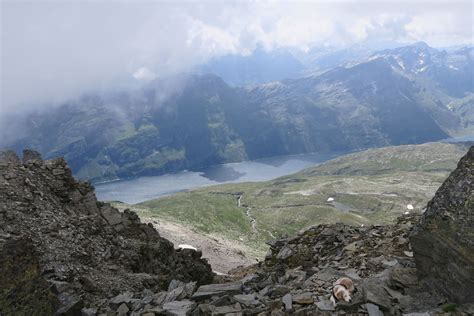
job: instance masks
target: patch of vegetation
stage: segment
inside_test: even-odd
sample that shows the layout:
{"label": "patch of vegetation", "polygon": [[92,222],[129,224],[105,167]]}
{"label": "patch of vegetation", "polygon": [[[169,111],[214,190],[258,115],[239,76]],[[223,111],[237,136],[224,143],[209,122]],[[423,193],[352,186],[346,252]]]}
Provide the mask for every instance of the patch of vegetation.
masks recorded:
{"label": "patch of vegetation", "polygon": [[23,238],[22,240],[9,242],[4,247],[3,252],[0,258],[0,271],[2,271],[0,278],[0,312],[5,315],[52,315],[59,306],[59,302],[55,295],[51,292],[51,286],[42,276],[38,261],[30,242]]}
{"label": "patch of vegetation", "polygon": [[447,313],[450,312],[456,312],[457,310],[457,305],[453,303],[449,303],[442,306],[442,308],[443,312]]}

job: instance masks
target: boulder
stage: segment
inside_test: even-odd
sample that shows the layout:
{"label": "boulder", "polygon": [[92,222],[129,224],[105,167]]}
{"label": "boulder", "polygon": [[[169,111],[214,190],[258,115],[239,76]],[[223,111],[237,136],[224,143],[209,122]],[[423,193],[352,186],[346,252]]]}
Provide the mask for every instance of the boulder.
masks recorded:
{"label": "boulder", "polygon": [[250,307],[259,305],[260,303],[256,298],[255,294],[238,294],[233,296],[233,299],[243,305],[248,306]]}
{"label": "boulder", "polygon": [[215,296],[233,294],[238,294],[242,293],[242,285],[240,281],[239,282],[235,282],[219,284],[214,284],[204,285],[200,286],[196,292],[191,296],[195,300],[200,300],[208,298]]}
{"label": "boulder", "polygon": [[96,316],[97,314],[97,309],[93,308],[83,308],[81,311],[81,316]]}
{"label": "boulder", "polygon": [[473,290],[474,286],[474,195],[473,191],[474,183],[474,145],[459,162],[456,168],[438,190],[433,199],[429,202],[426,210],[417,224],[413,228],[410,238],[419,278],[431,288],[436,290],[447,296],[449,300],[458,303],[474,302]]}
{"label": "boulder", "polygon": [[285,307],[286,312],[287,311],[290,311],[292,308],[292,302],[293,302],[291,294],[288,293],[282,297],[282,301]]}
{"label": "boulder", "polygon": [[304,305],[311,304],[315,301],[314,300],[312,296],[312,293],[308,292],[306,292],[304,293],[296,294],[292,296],[292,298],[293,302],[299,304]]}
{"label": "boulder", "polygon": [[183,300],[181,301],[174,301],[166,303],[163,305],[163,309],[165,310],[167,315],[189,315],[196,305],[196,303],[189,300]]}
{"label": "boulder", "polygon": [[316,302],[316,305],[320,311],[334,311],[335,309],[335,308],[332,302],[328,300],[324,300],[322,301]]}
{"label": "boulder", "polygon": [[370,303],[366,303],[368,304],[365,304],[365,307],[369,316],[384,316],[384,313],[380,311],[379,307],[376,305]]}
{"label": "boulder", "polygon": [[127,304],[131,303],[132,297],[133,299],[133,294],[131,293],[125,293],[118,295],[110,300],[109,304],[110,308],[111,308],[114,310],[118,309],[119,306],[123,304]]}

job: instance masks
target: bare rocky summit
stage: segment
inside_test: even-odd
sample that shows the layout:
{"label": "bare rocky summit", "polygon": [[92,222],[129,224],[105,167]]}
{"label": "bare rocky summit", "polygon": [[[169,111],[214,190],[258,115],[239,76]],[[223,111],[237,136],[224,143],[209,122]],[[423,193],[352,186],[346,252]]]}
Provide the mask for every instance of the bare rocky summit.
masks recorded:
{"label": "bare rocky summit", "polygon": [[[270,248],[263,262],[252,266],[236,269],[228,276],[214,276],[199,252],[188,249],[177,251],[149,225],[141,224],[135,213],[129,211],[119,212],[107,204],[97,202],[91,186],[74,180],[63,158],[44,162],[34,153],[26,152],[23,163],[11,152],[0,153],[0,190],[2,204],[0,210],[0,315],[146,315],[372,315],[470,315],[474,313],[474,304],[470,290],[472,275],[472,173],[474,146],[440,189],[424,214],[405,214],[392,225],[357,227],[342,224],[320,225],[305,229],[295,236],[276,239],[268,242]],[[334,307],[329,300],[333,282],[344,275],[354,281],[356,290],[350,303],[339,302]]]}

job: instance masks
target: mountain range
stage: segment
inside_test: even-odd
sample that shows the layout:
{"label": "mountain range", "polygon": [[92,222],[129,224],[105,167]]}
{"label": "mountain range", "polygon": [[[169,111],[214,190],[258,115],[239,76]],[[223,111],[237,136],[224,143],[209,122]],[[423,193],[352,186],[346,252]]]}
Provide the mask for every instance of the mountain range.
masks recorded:
{"label": "mountain range", "polygon": [[[55,107],[28,116],[21,127],[23,131],[14,141],[4,142],[1,147],[17,149],[32,148],[42,153],[46,158],[64,156],[78,178],[99,181],[146,175],[154,175],[182,169],[193,169],[221,163],[288,154],[353,150],[390,145],[423,143],[443,139],[453,135],[472,133],[474,121],[473,48],[464,48],[449,52],[436,50],[423,43],[408,46],[379,51],[349,64],[314,75],[237,87],[231,86],[215,74],[183,75],[152,81],[140,89],[105,93],[89,93]],[[228,58],[233,62],[221,63],[231,74],[242,60],[260,73],[260,69],[253,65],[257,57]],[[283,67],[278,74],[256,78],[255,82],[279,79],[284,75],[293,76],[302,64],[295,62],[291,71]],[[271,65],[281,59],[292,60],[287,54],[275,53],[275,59],[260,58]],[[232,85],[247,80],[236,79]],[[261,63],[257,62],[262,68],[271,69]]]}

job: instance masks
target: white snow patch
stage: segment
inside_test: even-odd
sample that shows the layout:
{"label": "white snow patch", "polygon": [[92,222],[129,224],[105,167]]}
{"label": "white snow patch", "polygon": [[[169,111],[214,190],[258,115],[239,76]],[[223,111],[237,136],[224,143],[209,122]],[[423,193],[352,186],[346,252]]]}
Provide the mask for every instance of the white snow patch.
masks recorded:
{"label": "white snow patch", "polygon": [[429,67],[427,65],[415,71],[415,73],[425,72],[424,71]]}
{"label": "white snow patch", "polygon": [[372,82],[371,83],[372,89],[372,93],[375,95],[377,91],[377,89],[378,89],[375,81],[374,81]]}
{"label": "white snow patch", "polygon": [[327,202],[333,202],[334,200],[334,198],[330,197],[327,199]]}
{"label": "white snow patch", "polygon": [[197,248],[193,246],[186,244],[180,244],[179,246],[178,244],[178,249],[191,249],[197,251]]}
{"label": "white snow patch", "polygon": [[404,70],[405,70],[405,66],[402,60],[397,56],[395,56],[395,58],[399,66]]}
{"label": "white snow patch", "polygon": [[412,204],[407,204],[406,208],[409,210],[413,210],[414,208]]}
{"label": "white snow patch", "polygon": [[312,190],[298,190],[300,191],[284,192],[284,195],[291,194],[297,194],[305,196],[309,196],[314,194],[316,193]]}

